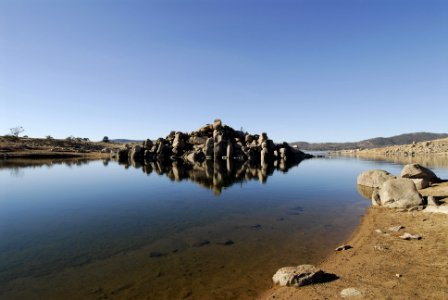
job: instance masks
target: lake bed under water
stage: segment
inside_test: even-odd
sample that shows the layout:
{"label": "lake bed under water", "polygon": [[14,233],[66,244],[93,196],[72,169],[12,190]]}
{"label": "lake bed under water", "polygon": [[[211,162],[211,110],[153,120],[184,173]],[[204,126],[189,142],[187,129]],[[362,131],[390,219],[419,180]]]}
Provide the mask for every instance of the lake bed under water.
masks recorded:
{"label": "lake bed under water", "polygon": [[[184,177],[171,175],[187,172],[173,167],[168,170],[156,171],[157,167],[124,166],[112,161],[0,161],[0,298],[5,299],[251,299],[272,285],[271,278],[278,268],[289,265],[316,264],[328,255],[353,232],[370,203],[357,193],[356,176],[367,169],[383,169],[398,175],[403,165],[397,163],[338,157],[306,160],[284,172],[244,169],[245,175],[238,179],[224,178],[227,184],[214,188],[213,179],[221,176],[215,172],[208,182],[206,172]],[[432,168],[441,177],[448,177],[448,167]]]}

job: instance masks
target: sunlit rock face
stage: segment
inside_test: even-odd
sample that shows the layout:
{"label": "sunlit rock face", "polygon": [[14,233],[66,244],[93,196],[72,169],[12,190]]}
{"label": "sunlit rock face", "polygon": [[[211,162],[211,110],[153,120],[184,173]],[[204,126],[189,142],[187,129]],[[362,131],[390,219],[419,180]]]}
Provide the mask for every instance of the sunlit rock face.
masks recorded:
{"label": "sunlit rock face", "polygon": [[173,131],[164,138],[159,138],[154,142],[150,140],[144,141],[142,145],[127,146],[112,155],[122,164],[142,168],[147,173],[156,172],[160,174],[165,174],[173,180],[178,180],[188,179],[212,190],[217,194],[221,193],[222,189],[238,182],[255,179],[263,182],[277,169],[285,172],[291,167],[297,165],[304,159],[313,157],[285,143],[275,144],[266,133],[254,134],[236,130],[224,124],[218,119],[212,124],[208,124],[190,133],[177,132]]}

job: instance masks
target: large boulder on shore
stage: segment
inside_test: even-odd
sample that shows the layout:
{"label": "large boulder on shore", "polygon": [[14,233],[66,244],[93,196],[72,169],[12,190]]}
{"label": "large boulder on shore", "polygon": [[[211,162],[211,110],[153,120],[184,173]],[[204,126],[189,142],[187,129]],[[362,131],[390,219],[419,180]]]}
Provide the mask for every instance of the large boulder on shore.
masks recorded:
{"label": "large boulder on shore", "polygon": [[319,269],[312,265],[300,265],[296,267],[285,267],[281,268],[276,272],[272,278],[274,283],[283,286],[302,286],[314,283],[318,283],[322,281],[325,274],[321,269]]}
{"label": "large boulder on shore", "polygon": [[379,189],[375,189],[372,196],[372,201],[373,205],[377,205],[392,208],[408,208],[420,205],[422,204],[422,196],[418,192],[414,183],[411,179],[403,178],[397,178],[388,180],[381,185]]}
{"label": "large boulder on shore", "polygon": [[424,179],[431,183],[435,183],[441,180],[436,176],[436,174],[429,169],[422,166],[418,164],[409,164],[404,166],[400,174],[400,177],[404,178],[419,179]]}
{"label": "large boulder on shore", "polygon": [[363,172],[358,176],[357,180],[357,184],[359,185],[366,186],[374,188],[378,188],[379,187],[385,182],[388,180],[396,178],[396,177],[392,175],[388,172],[384,170],[369,170],[364,172]]}

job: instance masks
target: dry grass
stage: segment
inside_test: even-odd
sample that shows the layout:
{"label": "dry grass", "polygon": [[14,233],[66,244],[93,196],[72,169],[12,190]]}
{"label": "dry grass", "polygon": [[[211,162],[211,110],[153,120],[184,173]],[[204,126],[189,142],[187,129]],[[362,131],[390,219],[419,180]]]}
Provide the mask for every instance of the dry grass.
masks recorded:
{"label": "dry grass", "polygon": [[95,142],[71,139],[71,140],[28,138],[16,138],[4,136],[0,138],[0,157],[7,158],[27,157],[28,158],[58,158],[81,157],[102,158],[110,155],[110,150],[122,148],[124,144],[118,143],[111,143]]}

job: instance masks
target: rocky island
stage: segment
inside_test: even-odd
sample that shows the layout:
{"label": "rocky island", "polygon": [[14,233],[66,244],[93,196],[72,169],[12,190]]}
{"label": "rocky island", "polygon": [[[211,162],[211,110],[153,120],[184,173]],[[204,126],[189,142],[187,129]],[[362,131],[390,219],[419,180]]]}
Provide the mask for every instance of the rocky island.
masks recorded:
{"label": "rocky island", "polygon": [[313,157],[284,142],[276,145],[265,133],[257,134],[251,134],[236,130],[224,124],[218,119],[212,124],[208,124],[190,133],[178,132],[173,131],[164,138],[159,138],[154,141],[147,139],[142,144],[126,145],[120,149],[111,151],[111,156],[126,167],[131,165],[137,168],[142,168],[143,172],[147,174],[154,172],[160,175],[164,174],[174,181],[189,180],[209,189],[217,195],[221,194],[222,189],[239,182],[250,180],[258,180],[263,183],[276,170],[285,172],[292,167],[298,165],[302,160]]}
{"label": "rocky island", "polygon": [[164,138],[159,138],[154,142],[148,138],[142,145],[127,146],[111,154],[120,161],[127,161],[149,162],[157,160],[164,162],[168,161],[181,160],[192,164],[201,163],[207,160],[230,160],[251,161],[262,164],[266,164],[270,163],[279,164],[289,162],[297,162],[313,156],[301,151],[285,142],[281,144],[276,144],[269,138],[266,133],[256,134],[251,134],[236,130],[226,125],[223,125],[221,119],[216,119],[213,124],[208,124],[190,133],[186,133],[178,131],[173,131]]}

